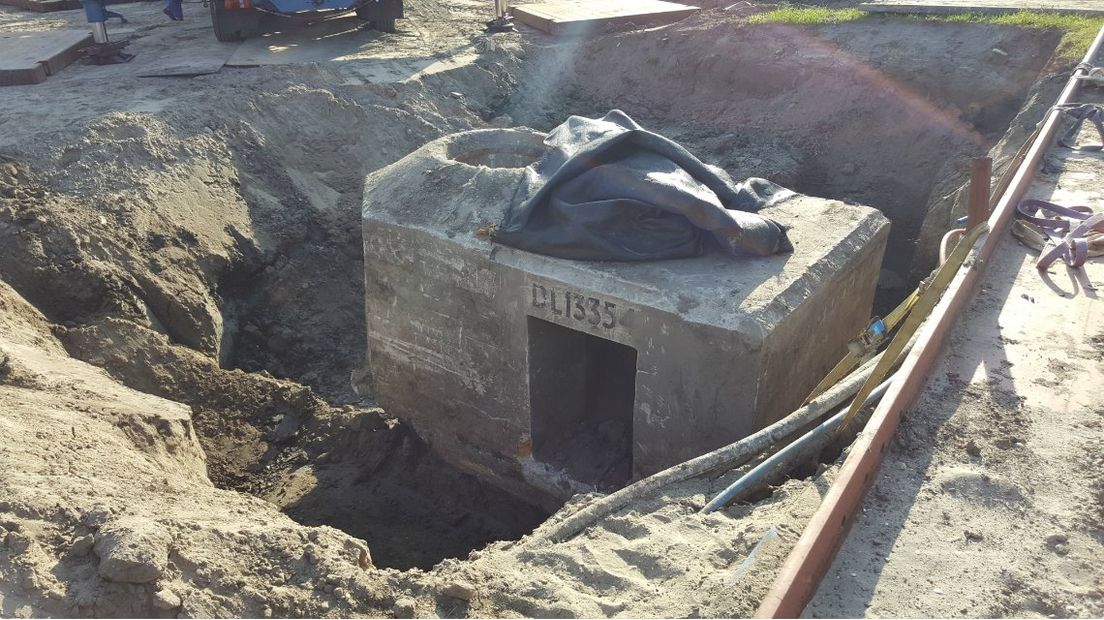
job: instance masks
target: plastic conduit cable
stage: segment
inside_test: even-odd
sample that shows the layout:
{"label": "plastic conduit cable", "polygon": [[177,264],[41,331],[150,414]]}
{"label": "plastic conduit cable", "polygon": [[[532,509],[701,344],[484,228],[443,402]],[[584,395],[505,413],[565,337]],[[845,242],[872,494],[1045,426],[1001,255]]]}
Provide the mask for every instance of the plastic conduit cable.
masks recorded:
{"label": "plastic conduit cable", "polygon": [[[840,411],[768,458],[742,476],[711,500],[700,512],[705,513],[713,512],[754,490],[769,476],[782,472],[791,467],[808,449],[821,449],[834,439],[836,431],[843,421],[847,411]],[[879,401],[895,378],[895,374],[877,386],[863,401],[860,410],[865,408]]]}

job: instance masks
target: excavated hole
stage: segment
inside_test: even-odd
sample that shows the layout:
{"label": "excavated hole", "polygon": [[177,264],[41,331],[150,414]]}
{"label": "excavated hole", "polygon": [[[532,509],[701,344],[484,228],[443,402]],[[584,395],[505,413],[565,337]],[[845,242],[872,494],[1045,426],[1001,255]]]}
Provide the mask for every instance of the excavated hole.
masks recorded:
{"label": "excavated hole", "polygon": [[[622,108],[648,128],[677,139],[705,160],[722,165],[735,177],[762,176],[806,193],[862,203],[882,209],[894,224],[885,266],[897,276],[882,293],[882,307],[904,294],[909,271],[921,222],[935,183],[955,172],[952,164],[986,152],[1008,127],[1057,39],[1016,30],[966,27],[936,28],[920,25],[872,35],[847,26],[825,28],[806,42],[821,53],[805,57],[778,43],[806,31],[772,27],[728,33],[707,29],[692,31],[663,45],[652,33],[631,33],[582,44],[566,41],[535,51],[515,92],[502,109],[518,124],[548,130],[569,114],[600,115],[612,107]],[[404,426],[390,423],[373,428],[376,437],[342,449],[332,438],[346,427],[339,423],[311,440],[272,446],[242,477],[227,484],[276,500],[289,515],[306,524],[327,524],[366,539],[381,566],[428,567],[445,557],[460,557],[492,540],[519,538],[549,514],[442,462]],[[537,159],[538,148],[513,152],[479,151],[462,163],[495,167],[522,167]],[[947,46],[968,46],[987,66],[985,74],[949,80],[961,59],[947,52]],[[249,276],[233,281],[231,297],[247,297],[254,280]],[[1007,57],[990,51],[1000,46],[1041,51]],[[359,250],[359,237],[343,237],[347,259]],[[314,489],[290,501],[280,498],[299,484]],[[649,68],[647,72],[608,71],[623,65]],[[812,475],[816,465],[810,462],[794,475]],[[556,71],[570,54],[570,70]],[[320,262],[316,256],[305,254],[306,264]],[[316,463],[310,472],[301,472],[305,463]],[[703,57],[692,50],[713,50]],[[216,423],[209,434],[222,432]]]}
{"label": "excavated hole", "polygon": [[[406,427],[384,415],[347,387],[363,355],[363,294],[359,215],[362,177],[436,137],[425,121],[375,103],[371,113],[326,91],[295,90],[289,94],[257,96],[248,129],[225,144],[236,179],[225,195],[198,195],[187,207],[208,199],[213,212],[226,212],[228,195],[243,200],[257,231],[226,223],[234,247],[225,255],[201,255],[210,242],[186,218],[158,233],[126,241],[116,255],[147,242],[150,252],[192,257],[186,289],[133,270],[174,267],[141,255],[126,273],[107,270],[107,253],[82,254],[126,228],[120,225],[87,239],[95,225],[53,230],[46,214],[39,217],[51,232],[42,247],[21,236],[0,245],[2,275],[53,320],[71,354],[103,367],[128,385],[192,405],[214,483],[270,500],[304,524],[327,524],[367,540],[378,566],[426,568],[447,557],[461,557],[493,540],[518,538],[543,521],[551,507],[530,505],[444,463]],[[617,106],[650,129],[680,141],[703,160],[726,168],[736,179],[759,175],[806,193],[863,203],[882,209],[893,222],[880,307],[906,293],[925,209],[932,200],[955,189],[966,158],[984,153],[1001,137],[1057,42],[1057,35],[967,24],[941,25],[901,22],[880,29],[867,23],[812,28],[720,26],[699,22],[679,28],[608,35],[590,41],[536,39],[519,73],[503,83],[516,85],[512,92],[485,92],[486,101],[503,101],[483,116],[509,115],[514,123],[548,130],[570,114],[599,115]],[[183,329],[197,313],[178,294],[202,288],[208,286],[220,315],[215,327]],[[523,167],[536,152],[480,153],[466,164]],[[462,74],[438,91],[420,94],[444,106]],[[47,271],[57,254],[72,257],[64,270]],[[222,111],[243,107],[209,102]],[[349,132],[358,123],[373,131]],[[437,127],[442,134],[465,127]]]}

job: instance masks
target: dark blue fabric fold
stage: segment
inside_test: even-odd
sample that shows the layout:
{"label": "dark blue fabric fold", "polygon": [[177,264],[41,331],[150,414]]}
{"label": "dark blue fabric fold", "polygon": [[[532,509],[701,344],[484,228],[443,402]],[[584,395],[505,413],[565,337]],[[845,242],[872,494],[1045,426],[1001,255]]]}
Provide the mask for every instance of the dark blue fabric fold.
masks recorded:
{"label": "dark blue fabric fold", "polygon": [[532,252],[578,260],[644,261],[698,256],[715,246],[734,256],[765,256],[793,250],[782,224],[755,213],[770,203],[793,193],[769,181],[753,178],[737,185],[721,169],[706,165],[677,143],[641,127],[620,110],[613,110],[599,120],[573,116],[551,132],[545,142],[548,148],[541,159],[526,169],[524,181],[495,235],[495,241]]}

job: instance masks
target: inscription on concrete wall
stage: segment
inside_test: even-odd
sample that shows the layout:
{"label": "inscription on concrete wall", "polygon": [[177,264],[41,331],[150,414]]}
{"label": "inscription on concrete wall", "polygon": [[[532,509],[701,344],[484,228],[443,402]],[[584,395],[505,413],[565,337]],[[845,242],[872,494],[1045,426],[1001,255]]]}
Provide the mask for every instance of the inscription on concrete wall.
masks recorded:
{"label": "inscription on concrete wall", "polygon": [[530,288],[530,306],[541,314],[587,324],[593,327],[612,329],[619,326],[627,326],[633,310],[621,307],[618,303],[591,295],[582,294],[566,289],[533,282]]}

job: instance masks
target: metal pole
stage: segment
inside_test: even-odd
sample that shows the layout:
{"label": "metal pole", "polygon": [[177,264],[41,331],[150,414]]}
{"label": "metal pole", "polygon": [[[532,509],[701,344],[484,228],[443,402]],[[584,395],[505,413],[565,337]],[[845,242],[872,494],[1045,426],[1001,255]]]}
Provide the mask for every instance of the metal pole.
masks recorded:
{"label": "metal pole", "polygon": [[509,32],[514,30],[512,19],[508,12],[507,0],[494,0],[494,11],[495,15],[493,19],[487,22],[487,26],[486,31],[490,33]]}
{"label": "metal pole", "polygon": [[99,44],[104,44],[108,43],[108,38],[105,21],[89,22],[92,33],[94,43]]}
{"label": "metal pole", "polygon": [[970,180],[966,230],[969,231],[979,224],[987,220],[989,216],[991,179],[992,175],[992,159],[988,157],[979,157],[971,160],[971,176]]}

